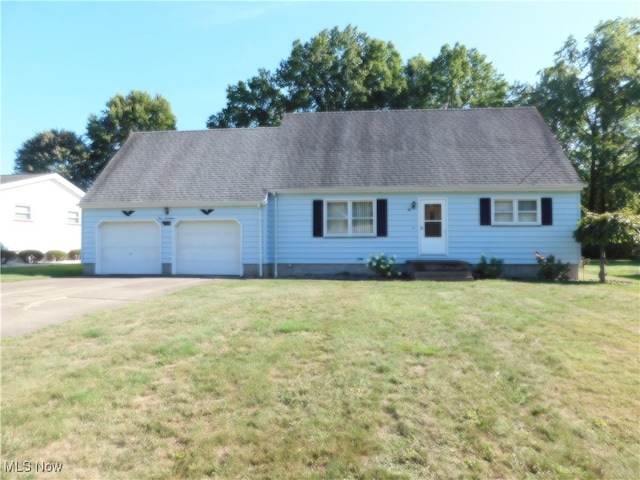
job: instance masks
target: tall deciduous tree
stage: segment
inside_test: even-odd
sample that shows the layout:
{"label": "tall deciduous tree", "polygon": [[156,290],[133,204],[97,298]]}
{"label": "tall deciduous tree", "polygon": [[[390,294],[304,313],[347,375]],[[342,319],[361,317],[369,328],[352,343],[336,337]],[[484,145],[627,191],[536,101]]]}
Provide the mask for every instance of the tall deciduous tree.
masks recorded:
{"label": "tall deciduous tree", "polygon": [[264,69],[260,69],[259,74],[246,82],[241,81],[236,85],[227,87],[227,106],[219,113],[211,116],[206,124],[208,128],[250,127],[274,125],[278,124],[285,108],[286,99],[276,84],[272,74]]}
{"label": "tall deciduous tree", "polygon": [[304,44],[298,40],[293,44],[293,49],[289,58],[281,63],[277,73],[280,86],[288,93],[288,109],[292,111],[329,111],[385,108],[393,105],[394,101],[406,87],[401,57],[392,44],[371,38],[354,27],[349,26],[342,31],[337,28],[323,31]]}
{"label": "tall deciduous tree", "polygon": [[608,20],[599,24],[593,33],[587,37],[586,47],[580,50],[575,39],[570,37],[556,54],[554,65],[540,72],[540,79],[531,96],[530,103],[537,106],[582,176],[588,184],[583,202],[588,210],[596,212],[614,211],[629,206],[640,212],[640,18]]}
{"label": "tall deciduous tree", "polygon": [[37,134],[29,140],[25,141],[17,151],[14,168],[15,173],[58,173],[82,189],[86,189],[90,183],[83,175],[83,165],[89,160],[89,150],[81,137],[71,131],[52,129]]}
{"label": "tall deciduous tree", "polygon": [[438,55],[429,63],[420,55],[409,60],[406,69],[409,87],[408,96],[406,107],[417,108],[439,108],[443,107],[454,108],[481,107],[504,106],[507,102],[509,84],[495,69],[487,59],[475,49],[469,49],[463,45],[456,43],[452,49],[448,44],[443,46]]}
{"label": "tall deciduous tree", "polygon": [[208,128],[277,125],[283,112],[304,111],[330,111],[399,108],[440,108],[446,106],[453,108],[501,106],[509,103],[508,84],[485,57],[476,50],[457,44],[452,48],[445,44],[437,57],[430,62],[420,55],[408,60],[406,67],[392,43],[372,38],[349,25],[344,31],[337,28],[324,30],[307,42],[295,41],[290,56],[281,62],[275,74],[262,70],[252,79],[227,88],[227,106],[220,112],[210,117],[207,123]]}
{"label": "tall deciduous tree", "polygon": [[371,38],[350,26],[341,31],[337,28],[323,31],[305,44],[298,40],[294,43],[290,57],[282,61],[275,74],[263,69],[259,70],[259,74],[245,82],[227,88],[227,106],[220,112],[209,117],[207,124],[208,128],[278,125],[283,112],[302,111],[324,111],[385,108],[398,106],[398,99],[406,87],[401,57],[392,44]]}
{"label": "tall deciduous tree", "polygon": [[90,141],[91,161],[87,165],[85,175],[93,180],[111,157],[115,154],[122,144],[133,131],[153,131],[176,130],[176,118],[172,111],[168,101],[158,94],[154,98],[146,92],[133,90],[126,96],[118,94],[107,102],[105,110],[98,116],[92,114],[89,118],[87,126],[87,135]]}

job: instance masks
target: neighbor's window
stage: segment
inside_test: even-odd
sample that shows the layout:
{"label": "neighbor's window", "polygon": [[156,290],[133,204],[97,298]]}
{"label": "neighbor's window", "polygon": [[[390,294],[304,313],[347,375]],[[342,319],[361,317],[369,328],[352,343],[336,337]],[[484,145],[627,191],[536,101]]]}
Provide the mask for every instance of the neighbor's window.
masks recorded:
{"label": "neighbor's window", "polygon": [[67,214],[67,222],[70,224],[79,224],[80,222],[79,212],[77,211],[68,211]]}
{"label": "neighbor's window", "polygon": [[493,199],[493,224],[540,224],[540,203],[539,199]]}
{"label": "neighbor's window", "polygon": [[375,235],[375,227],[374,223],[375,213],[374,201],[370,200],[359,201],[326,201],[325,205],[326,217],[326,227],[325,231],[328,236],[362,236]]}
{"label": "neighbor's window", "polygon": [[31,208],[30,206],[22,205],[16,205],[15,208],[15,220],[30,221],[31,219]]}

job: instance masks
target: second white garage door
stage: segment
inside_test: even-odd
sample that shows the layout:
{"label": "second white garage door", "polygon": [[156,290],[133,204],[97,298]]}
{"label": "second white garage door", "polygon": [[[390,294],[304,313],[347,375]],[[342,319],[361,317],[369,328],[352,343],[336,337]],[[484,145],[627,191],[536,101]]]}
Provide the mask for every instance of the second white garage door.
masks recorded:
{"label": "second white garage door", "polygon": [[241,228],[239,223],[235,221],[220,220],[216,221],[181,221],[176,226],[176,259],[175,274],[214,275],[242,275],[241,240]]}

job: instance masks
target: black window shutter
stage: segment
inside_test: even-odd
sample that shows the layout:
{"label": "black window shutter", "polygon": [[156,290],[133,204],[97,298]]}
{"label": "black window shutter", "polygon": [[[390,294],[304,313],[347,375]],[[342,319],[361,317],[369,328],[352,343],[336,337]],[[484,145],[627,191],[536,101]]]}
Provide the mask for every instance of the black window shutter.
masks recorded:
{"label": "black window shutter", "polygon": [[553,225],[553,217],[552,198],[548,197],[541,199],[541,225]]}
{"label": "black window shutter", "polygon": [[323,200],[313,200],[313,237],[323,237],[323,228],[324,224],[323,217],[323,210],[324,206],[323,204]]}
{"label": "black window shutter", "polygon": [[387,199],[377,199],[377,204],[376,208],[377,214],[377,237],[387,237]]}
{"label": "black window shutter", "polygon": [[491,225],[491,198],[480,198],[480,225]]}

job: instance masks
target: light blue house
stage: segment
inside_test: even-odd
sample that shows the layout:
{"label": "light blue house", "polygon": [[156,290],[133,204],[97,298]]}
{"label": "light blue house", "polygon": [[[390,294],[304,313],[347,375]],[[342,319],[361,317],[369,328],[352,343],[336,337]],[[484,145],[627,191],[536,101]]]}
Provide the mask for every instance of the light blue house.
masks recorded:
{"label": "light blue house", "polygon": [[482,254],[504,258],[507,275],[526,277],[537,272],[535,251],[553,255],[571,264],[576,277],[581,247],[571,236],[580,217],[580,192],[585,186],[535,108],[500,108],[492,109],[380,111],[286,114],[280,127],[133,133],[113,158],[82,200],[82,255],[85,274],[227,275],[253,277],[367,273],[366,258],[377,251],[396,255],[399,263],[414,260],[458,260],[476,264]]}

